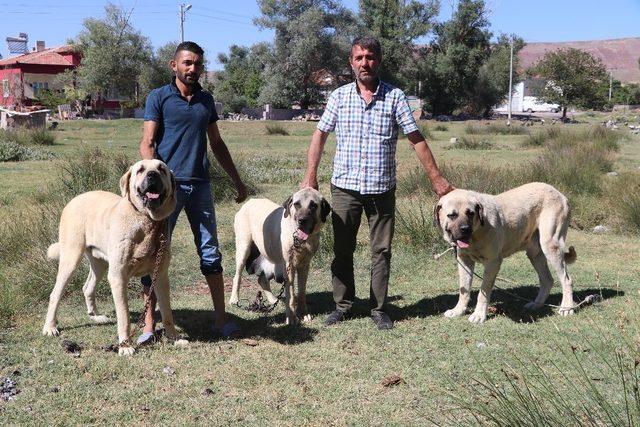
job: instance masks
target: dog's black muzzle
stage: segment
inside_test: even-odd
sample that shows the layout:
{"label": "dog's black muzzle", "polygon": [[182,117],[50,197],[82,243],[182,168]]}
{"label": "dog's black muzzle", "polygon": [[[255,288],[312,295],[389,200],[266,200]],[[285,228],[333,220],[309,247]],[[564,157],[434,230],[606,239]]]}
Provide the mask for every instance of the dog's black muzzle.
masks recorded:
{"label": "dog's black muzzle", "polygon": [[164,196],[164,185],[160,174],[155,171],[149,171],[146,175],[142,183],[139,188],[139,194],[142,199],[145,206],[156,206],[162,203]]}

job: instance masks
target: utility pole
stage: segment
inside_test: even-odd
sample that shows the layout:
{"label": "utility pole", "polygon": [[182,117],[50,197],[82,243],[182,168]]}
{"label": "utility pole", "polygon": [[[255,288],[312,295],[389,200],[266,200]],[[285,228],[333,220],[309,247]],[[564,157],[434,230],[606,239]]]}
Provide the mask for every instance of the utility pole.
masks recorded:
{"label": "utility pole", "polygon": [[612,70],[610,70],[609,88],[608,100],[611,101],[612,97],[612,81],[613,79],[612,74]]}
{"label": "utility pole", "polygon": [[512,87],[513,65],[513,37],[511,38],[510,49],[510,61],[509,84],[509,94],[508,119],[507,124],[509,125],[511,124],[512,108]]}
{"label": "utility pole", "polygon": [[184,29],[185,13],[189,10],[191,9],[192,5],[187,5],[183,3],[184,4],[180,4],[180,26],[181,38],[181,42],[184,42]]}

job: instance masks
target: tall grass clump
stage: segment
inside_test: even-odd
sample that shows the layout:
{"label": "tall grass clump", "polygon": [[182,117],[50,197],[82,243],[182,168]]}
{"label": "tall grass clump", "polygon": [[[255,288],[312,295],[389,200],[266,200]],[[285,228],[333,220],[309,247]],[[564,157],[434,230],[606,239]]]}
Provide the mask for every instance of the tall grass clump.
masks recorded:
{"label": "tall grass clump", "polygon": [[[209,173],[211,181],[211,189],[214,200],[219,202],[224,201],[234,200],[237,195],[236,188],[232,180],[222,168],[216,160],[210,159]],[[247,163],[241,158],[235,158],[234,163],[247,189],[249,195],[255,195],[258,189],[256,177],[247,166]]]}
{"label": "tall grass clump", "polygon": [[488,139],[463,136],[454,144],[447,148],[449,149],[453,149],[476,150],[486,150],[494,148],[492,144]]}
{"label": "tall grass clump", "polygon": [[58,190],[66,200],[88,191],[101,190],[113,192],[119,195],[119,180],[134,162],[134,161],[123,154],[117,155],[108,154],[97,148],[95,149],[83,152],[76,158],[63,160],[60,164],[58,184]]}
{"label": "tall grass clump", "polygon": [[538,147],[542,146],[549,140],[553,139],[558,138],[562,131],[559,127],[555,126],[545,127],[545,128],[541,130],[532,131],[522,143],[524,147]]}
{"label": "tall grass clump", "polygon": [[32,145],[54,145],[56,139],[54,133],[45,129],[33,129],[19,128],[17,129],[10,129],[4,130],[0,129],[0,141],[10,141],[23,146]]}
{"label": "tall grass clump", "polygon": [[433,129],[434,131],[438,131],[445,132],[449,130],[447,126],[443,124],[436,124]]}
{"label": "tall grass clump", "polygon": [[286,136],[290,134],[289,133],[285,127],[280,124],[276,123],[272,123],[270,124],[266,124],[265,130],[266,130],[267,135],[282,135]]}
{"label": "tall grass clump", "polygon": [[437,197],[430,195],[422,194],[406,200],[400,200],[397,204],[397,208],[395,230],[395,240],[411,246],[430,252],[438,252],[446,248],[446,244],[442,238],[440,231],[434,226],[433,217],[433,211],[434,207],[437,202]]}
{"label": "tall grass clump", "polygon": [[465,132],[470,135],[483,135],[487,134],[508,135],[524,135],[529,133],[528,129],[522,126],[509,126],[505,124],[501,123],[492,123],[484,125],[476,125],[470,124],[465,127]]}
{"label": "tall grass clump", "polygon": [[420,126],[419,125],[420,131],[423,136],[423,137],[428,139],[433,137],[432,133],[426,124],[422,124]]}
{"label": "tall grass clump", "polygon": [[606,193],[608,201],[607,208],[607,212],[616,217],[619,223],[618,227],[623,234],[640,234],[640,175],[637,173],[626,173],[616,177],[612,183],[608,185]]}
{"label": "tall grass clump", "polygon": [[513,367],[508,364],[497,373],[491,373],[489,369],[481,369],[480,377],[474,379],[475,384],[471,393],[465,388],[465,394],[449,394],[463,411],[468,413],[477,423],[504,426],[541,426],[564,425],[589,426],[640,426],[640,398],[639,355],[635,345],[625,342],[614,347],[605,342],[594,343],[589,341],[574,344],[567,340],[548,350],[559,356],[560,362],[547,361],[528,355],[521,356],[514,354]]}

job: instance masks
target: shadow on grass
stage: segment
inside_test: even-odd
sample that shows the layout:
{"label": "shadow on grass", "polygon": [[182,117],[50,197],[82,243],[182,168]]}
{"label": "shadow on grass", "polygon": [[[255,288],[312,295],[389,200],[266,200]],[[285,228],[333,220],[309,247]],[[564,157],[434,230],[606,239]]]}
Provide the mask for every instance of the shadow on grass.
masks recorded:
{"label": "shadow on grass", "polygon": [[[535,299],[540,287],[536,285],[529,285],[505,290],[494,288],[492,293],[490,306],[494,315],[505,316],[516,322],[523,323],[532,323],[538,320],[549,316],[556,315],[557,308],[547,306],[537,311],[530,311],[523,309],[526,302]],[[389,315],[395,320],[402,320],[416,317],[420,318],[432,316],[443,315],[445,311],[455,306],[458,300],[458,294],[446,294],[431,298],[425,298],[413,304],[402,307],[389,303]],[[588,296],[593,294],[600,295],[603,301],[611,298],[624,296],[624,292],[615,289],[594,287],[574,290],[574,300],[577,304],[582,301]],[[547,300],[547,304],[557,305],[561,303],[562,294],[556,286],[557,291],[552,293]],[[469,314],[474,309],[477,299],[478,291],[472,291],[471,300],[469,307]],[[591,305],[585,304],[577,311],[589,310]]]}
{"label": "shadow on grass", "polygon": [[[285,312],[277,312],[251,319],[243,318],[231,313],[227,313],[229,319],[234,321],[239,327],[242,333],[236,339],[255,337],[267,339],[286,345],[294,345],[312,341],[319,330],[307,327],[303,324],[295,326],[285,325]],[[188,336],[190,340],[209,342],[217,341],[221,339],[214,336],[212,329],[214,318],[212,310],[187,309],[178,309],[173,311],[174,321]]]}

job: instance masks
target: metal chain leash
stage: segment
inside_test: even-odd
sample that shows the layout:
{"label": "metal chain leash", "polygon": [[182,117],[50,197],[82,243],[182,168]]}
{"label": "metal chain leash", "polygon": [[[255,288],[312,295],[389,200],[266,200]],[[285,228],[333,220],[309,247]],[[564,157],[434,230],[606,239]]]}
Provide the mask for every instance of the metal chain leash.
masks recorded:
{"label": "metal chain leash", "polygon": [[145,319],[147,312],[151,306],[152,296],[157,282],[157,278],[162,260],[164,256],[167,240],[168,242],[167,231],[168,221],[165,219],[159,222],[155,222],[157,226],[154,232],[157,249],[151,279],[152,280],[147,299],[134,328],[132,328],[127,339],[123,342],[118,344],[118,346],[132,346],[132,338],[137,331],[142,329],[146,324]]}

